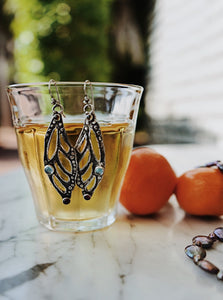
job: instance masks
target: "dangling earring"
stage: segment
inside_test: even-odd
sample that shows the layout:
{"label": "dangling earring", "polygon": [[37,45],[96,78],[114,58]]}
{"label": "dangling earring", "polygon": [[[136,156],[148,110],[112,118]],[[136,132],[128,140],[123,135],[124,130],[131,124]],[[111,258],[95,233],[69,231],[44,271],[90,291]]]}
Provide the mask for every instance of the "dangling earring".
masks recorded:
{"label": "dangling earring", "polygon": [[[77,175],[76,182],[78,186],[82,189],[83,196],[85,200],[89,200],[92,196],[94,191],[97,187],[102,178],[104,173],[105,163],[105,153],[102,135],[99,124],[96,119],[96,117],[93,106],[90,99],[88,98],[86,90],[87,85],[90,85],[91,91],[91,97],[93,101],[93,95],[92,86],[90,81],[86,80],[84,84],[84,101],[83,99],[84,108],[83,109],[86,115],[86,118],[82,129],[75,146],[76,151],[77,163]],[[99,150],[99,158],[96,157],[92,143],[91,134],[95,136]],[[83,176],[88,172],[89,168],[93,168],[87,180],[83,180]],[[88,159],[85,165],[81,167],[80,163],[83,158],[88,155]]]}
{"label": "dangling earring", "polygon": [[[51,79],[49,82],[49,93],[51,97],[51,102],[53,106],[53,117],[47,130],[45,135],[44,146],[44,170],[54,187],[61,196],[65,205],[69,204],[72,192],[76,184],[82,189],[82,193],[85,200],[90,200],[94,192],[101,180],[104,173],[105,165],[105,151],[101,132],[99,124],[96,119],[94,108],[87,94],[87,85],[89,85],[91,89],[91,97],[93,100],[93,92],[91,84],[87,79],[84,84],[84,101],[83,99],[84,108],[83,109],[86,115],[84,125],[78,138],[75,147],[72,147],[68,139],[63,123],[63,107],[60,101],[60,95],[55,81]],[[53,136],[56,136],[56,143],[53,154],[50,153],[50,149],[53,142]],[[57,95],[57,99],[55,99],[51,90],[51,86],[53,83]],[[91,137],[94,133],[97,144],[93,146]],[[94,152],[94,147],[98,146],[99,157],[97,158]],[[84,159],[85,156],[87,160],[84,166],[82,166]],[[83,178],[86,173],[89,174],[87,178]],[[62,156],[65,159],[61,159]]]}

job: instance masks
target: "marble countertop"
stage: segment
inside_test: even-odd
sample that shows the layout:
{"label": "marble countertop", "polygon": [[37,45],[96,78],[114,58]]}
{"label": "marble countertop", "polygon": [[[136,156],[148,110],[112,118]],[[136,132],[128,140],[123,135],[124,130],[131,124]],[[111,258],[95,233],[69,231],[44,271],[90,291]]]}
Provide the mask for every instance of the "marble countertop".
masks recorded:
{"label": "marble countertop", "polygon": [[[223,219],[204,219],[187,216],[178,206],[173,196],[165,207],[156,215],[142,218],[131,215],[120,205],[118,219],[111,227],[98,231],[86,233],[65,233],[51,232],[38,224],[35,214],[31,196],[23,171],[19,169],[0,177],[0,299],[30,299],[34,300],[51,299],[99,300],[166,299],[222,299],[223,289],[223,282],[216,280],[216,276],[201,271],[184,253],[185,246],[191,243],[191,238],[198,234],[209,234],[215,227],[223,225]],[[152,146],[166,156],[176,171],[178,175],[187,170],[202,163],[222,158],[223,152],[221,148],[215,147],[181,145],[177,146],[164,146]],[[213,250],[208,251],[208,259],[223,269],[223,244],[216,244]]]}

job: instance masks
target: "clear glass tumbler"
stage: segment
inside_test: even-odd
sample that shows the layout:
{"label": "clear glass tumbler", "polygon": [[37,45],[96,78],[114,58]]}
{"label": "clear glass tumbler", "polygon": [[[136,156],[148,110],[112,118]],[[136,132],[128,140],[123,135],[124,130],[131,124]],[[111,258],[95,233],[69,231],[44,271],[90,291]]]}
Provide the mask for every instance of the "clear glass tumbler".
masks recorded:
{"label": "clear glass tumbler", "polygon": [[[94,108],[97,120],[100,126],[105,150],[105,167],[104,174],[91,199],[86,201],[79,186],[75,186],[72,192],[69,205],[64,205],[59,194],[50,181],[44,170],[44,141],[47,129],[52,119],[53,113],[48,83],[11,84],[7,90],[11,108],[13,121],[16,133],[20,158],[33,195],[38,221],[52,231],[88,231],[103,228],[113,223],[116,218],[117,204],[124,174],[127,168],[133,143],[134,134],[139,104],[143,90],[141,86],[111,83],[92,83],[90,88],[88,87],[87,92]],[[74,147],[83,126],[86,117],[83,111],[84,87],[84,82],[56,82],[64,112],[63,123],[70,144]],[[92,136],[92,144],[96,143]],[[54,91],[56,97],[57,97],[55,88]],[[56,144],[56,140],[51,140]]]}

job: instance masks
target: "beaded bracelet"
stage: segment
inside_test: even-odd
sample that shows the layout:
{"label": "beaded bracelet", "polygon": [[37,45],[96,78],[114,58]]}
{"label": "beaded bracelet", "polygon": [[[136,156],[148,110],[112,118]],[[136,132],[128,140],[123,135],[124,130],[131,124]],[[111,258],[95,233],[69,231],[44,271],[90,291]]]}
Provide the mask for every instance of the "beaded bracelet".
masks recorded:
{"label": "beaded bracelet", "polygon": [[216,275],[218,280],[222,280],[223,282],[223,270],[221,270],[213,264],[207,260],[203,259],[206,257],[206,250],[204,249],[208,249],[211,248],[214,242],[218,241],[223,242],[223,227],[218,227],[211,233],[208,236],[202,235],[195,236],[192,240],[192,245],[188,245],[185,249],[186,254],[189,258],[193,259],[193,262],[206,272]]}

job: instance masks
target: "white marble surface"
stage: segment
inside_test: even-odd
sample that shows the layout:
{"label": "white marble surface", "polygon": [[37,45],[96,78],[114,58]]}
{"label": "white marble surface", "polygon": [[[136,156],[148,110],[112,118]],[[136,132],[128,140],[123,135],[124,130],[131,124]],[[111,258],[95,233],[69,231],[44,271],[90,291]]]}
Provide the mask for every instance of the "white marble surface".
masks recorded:
{"label": "white marble surface", "polygon": [[[61,233],[51,232],[39,225],[35,216],[33,204],[23,171],[21,169],[0,177],[0,299],[30,299],[34,300],[51,299],[99,300],[166,299],[222,299],[223,291],[223,282],[216,280],[215,276],[202,272],[184,253],[184,247],[191,243],[191,238],[198,234],[209,234],[215,227],[223,225],[223,219],[202,219],[186,216],[176,203],[173,196],[170,201],[159,213],[151,217],[140,218],[130,215],[120,206],[118,219],[112,226],[103,230],[87,233]],[[178,175],[184,171],[202,163],[222,158],[223,152],[218,147],[190,146],[181,146],[153,146],[161,153],[167,157],[175,169]],[[208,258],[223,269],[223,244],[217,244],[213,250],[208,251]]]}

